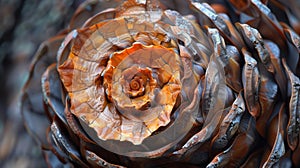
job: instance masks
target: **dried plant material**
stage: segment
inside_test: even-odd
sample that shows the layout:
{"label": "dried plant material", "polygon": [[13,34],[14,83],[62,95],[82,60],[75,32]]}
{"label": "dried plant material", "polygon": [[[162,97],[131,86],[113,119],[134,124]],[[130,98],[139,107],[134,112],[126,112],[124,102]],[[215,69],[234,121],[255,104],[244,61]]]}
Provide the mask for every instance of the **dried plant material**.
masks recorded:
{"label": "dried plant material", "polygon": [[[299,58],[299,35],[291,28],[298,27],[293,20],[298,18],[289,18],[290,22],[280,23],[276,17],[281,15],[270,10],[267,6],[280,9],[289,17],[298,15],[294,8],[280,1],[238,1],[232,0],[227,3],[216,1],[201,2],[194,0],[187,2],[176,0],[176,4],[182,4],[183,9],[168,0],[162,1],[129,0],[124,2],[114,1],[87,1],[77,10],[67,30],[59,36],[43,43],[32,63],[31,74],[23,90],[22,109],[26,126],[44,149],[46,158],[51,166],[50,153],[54,153],[62,163],[69,163],[77,167],[242,167],[264,167],[293,165],[300,166],[299,151]],[[31,123],[37,118],[41,118],[41,128]],[[177,11],[182,11],[190,15],[183,15]],[[106,8],[111,2],[112,8]],[[44,99],[35,102],[39,97]]]}

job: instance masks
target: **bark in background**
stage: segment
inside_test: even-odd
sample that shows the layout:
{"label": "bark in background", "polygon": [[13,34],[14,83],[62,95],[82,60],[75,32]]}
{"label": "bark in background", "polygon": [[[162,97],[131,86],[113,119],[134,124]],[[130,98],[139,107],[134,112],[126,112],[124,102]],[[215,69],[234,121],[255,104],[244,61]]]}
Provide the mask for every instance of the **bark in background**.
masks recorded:
{"label": "bark in background", "polygon": [[20,90],[28,75],[28,68],[32,57],[41,42],[58,33],[58,31],[66,27],[68,22],[81,0],[0,0],[0,87],[0,167],[45,167],[44,160],[41,155],[41,150],[35,144],[33,140],[24,129],[21,115],[19,109],[19,98]]}

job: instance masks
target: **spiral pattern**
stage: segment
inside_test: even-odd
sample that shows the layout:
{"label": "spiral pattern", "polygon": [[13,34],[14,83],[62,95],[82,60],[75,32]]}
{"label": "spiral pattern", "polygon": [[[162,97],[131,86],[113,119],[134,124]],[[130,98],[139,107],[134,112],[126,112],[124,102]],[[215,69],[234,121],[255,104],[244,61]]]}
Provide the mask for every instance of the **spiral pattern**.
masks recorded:
{"label": "spiral pattern", "polygon": [[[114,1],[117,7],[104,9],[113,2],[88,1],[77,10],[68,29],[57,36],[43,43],[37,53],[31,67],[30,76],[24,88],[22,102],[23,117],[29,131],[43,148],[46,159],[51,165],[57,165],[57,157],[60,162],[82,167],[249,167],[300,167],[299,151],[300,109],[299,92],[300,88],[299,53],[300,49],[299,24],[300,17],[296,2],[287,3],[279,0],[265,1],[254,0],[248,1],[238,1],[234,0],[203,3],[195,0],[175,2],[183,6],[177,10],[189,15],[184,16],[177,11],[169,9],[172,5],[156,0],[147,1],[129,0],[124,2]],[[31,124],[33,119],[41,121],[40,127]],[[187,8],[188,3],[192,8]]]}

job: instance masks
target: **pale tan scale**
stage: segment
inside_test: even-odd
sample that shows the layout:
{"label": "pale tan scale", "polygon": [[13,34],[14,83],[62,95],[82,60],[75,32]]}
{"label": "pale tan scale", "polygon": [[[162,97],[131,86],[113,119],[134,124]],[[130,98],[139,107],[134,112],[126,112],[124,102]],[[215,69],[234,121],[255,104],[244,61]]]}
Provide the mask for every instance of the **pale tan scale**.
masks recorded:
{"label": "pale tan scale", "polygon": [[[71,108],[74,108],[75,111],[73,112],[80,112],[82,111],[86,113],[90,111],[95,111],[99,112],[103,111],[104,108],[106,104],[105,96],[103,87],[95,85],[93,85],[81,91],[79,91],[70,93],[71,101],[78,102],[75,104],[76,103],[72,103]],[[89,109],[88,108],[84,110],[76,109],[79,108],[81,104],[82,104],[85,103],[88,105]]]}

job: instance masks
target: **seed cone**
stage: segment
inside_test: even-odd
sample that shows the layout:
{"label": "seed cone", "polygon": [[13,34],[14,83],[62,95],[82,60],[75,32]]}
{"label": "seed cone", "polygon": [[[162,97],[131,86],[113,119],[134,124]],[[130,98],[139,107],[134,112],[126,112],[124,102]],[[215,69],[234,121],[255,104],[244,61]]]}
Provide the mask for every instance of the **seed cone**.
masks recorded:
{"label": "seed cone", "polygon": [[60,34],[42,43],[34,58],[30,70],[30,76],[23,89],[22,100],[22,109],[24,121],[29,132],[36,140],[41,147],[46,160],[51,168],[63,164],[78,167],[267,167],[277,166],[282,167],[300,167],[299,131],[300,127],[300,72],[299,53],[300,11],[298,2],[274,0],[268,1],[238,1],[234,0],[224,1],[162,1],[154,0],[146,1],[130,0],[122,2],[116,1],[86,1],[78,9],[71,20],[68,28]]}

